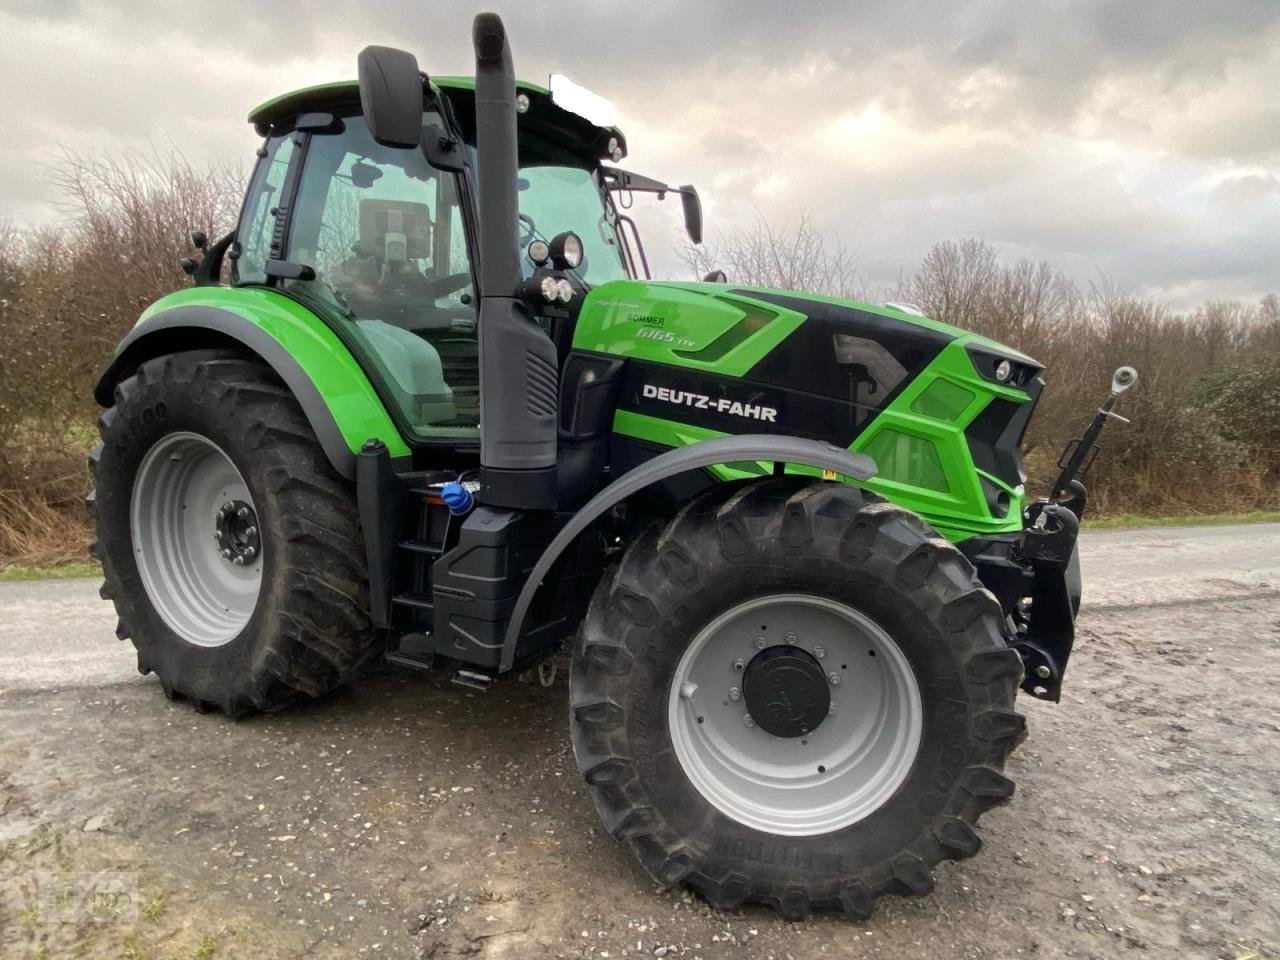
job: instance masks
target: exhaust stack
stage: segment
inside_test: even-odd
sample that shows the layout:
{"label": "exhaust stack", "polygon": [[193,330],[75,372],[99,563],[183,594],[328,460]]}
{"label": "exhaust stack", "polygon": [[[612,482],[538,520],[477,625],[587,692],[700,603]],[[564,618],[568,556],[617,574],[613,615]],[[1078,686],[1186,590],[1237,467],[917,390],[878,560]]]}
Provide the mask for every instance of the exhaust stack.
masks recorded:
{"label": "exhaust stack", "polygon": [[473,21],[473,42],[476,60],[475,94],[481,262],[479,332],[481,434],[481,502],[493,506],[532,509],[553,509],[556,504],[556,469],[558,402],[558,360],[553,342],[533,321],[517,291],[521,281],[518,248],[518,172],[515,81],[510,48],[501,19],[494,13],[480,13]]}

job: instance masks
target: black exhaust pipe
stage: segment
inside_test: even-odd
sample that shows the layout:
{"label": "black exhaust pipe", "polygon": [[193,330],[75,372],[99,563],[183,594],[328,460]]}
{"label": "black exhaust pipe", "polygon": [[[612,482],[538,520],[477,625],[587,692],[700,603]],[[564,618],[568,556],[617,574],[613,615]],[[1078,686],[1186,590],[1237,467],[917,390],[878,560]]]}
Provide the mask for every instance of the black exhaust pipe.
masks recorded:
{"label": "black exhaust pipe", "polygon": [[494,13],[480,13],[473,22],[476,75],[475,97],[481,258],[479,334],[481,432],[481,502],[494,506],[531,509],[553,509],[556,504],[556,464],[558,392],[558,359],[553,341],[535,324],[519,295],[517,114],[515,80],[510,48],[501,19]]}

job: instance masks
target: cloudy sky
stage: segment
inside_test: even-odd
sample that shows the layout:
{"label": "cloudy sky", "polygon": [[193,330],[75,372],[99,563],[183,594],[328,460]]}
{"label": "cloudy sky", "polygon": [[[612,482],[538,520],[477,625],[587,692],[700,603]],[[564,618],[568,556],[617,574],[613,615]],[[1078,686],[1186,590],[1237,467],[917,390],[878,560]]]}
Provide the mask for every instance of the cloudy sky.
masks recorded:
{"label": "cloudy sky", "polygon": [[[1213,297],[1252,300],[1280,287],[1280,0],[898,0],[822,3],[733,0],[585,0],[575,3],[496,5],[509,27],[519,75],[536,81],[560,71],[615,102],[632,150],[626,166],[664,179],[700,185],[712,232],[763,216],[780,225],[804,209],[858,252],[859,270],[872,288],[890,284],[937,240],[981,236],[1007,256],[1043,259],[1086,282],[1103,275],[1181,308]],[[176,147],[191,159],[250,159],[257,142],[243,117],[254,104],[288,88],[354,75],[355,55],[368,42],[412,49],[428,73],[467,73],[472,3],[436,0],[402,3],[357,2],[79,3],[69,0],[0,0],[0,220],[45,222],[61,215],[46,169],[63,146],[82,152]],[[646,216],[650,248],[672,244],[674,217]]]}

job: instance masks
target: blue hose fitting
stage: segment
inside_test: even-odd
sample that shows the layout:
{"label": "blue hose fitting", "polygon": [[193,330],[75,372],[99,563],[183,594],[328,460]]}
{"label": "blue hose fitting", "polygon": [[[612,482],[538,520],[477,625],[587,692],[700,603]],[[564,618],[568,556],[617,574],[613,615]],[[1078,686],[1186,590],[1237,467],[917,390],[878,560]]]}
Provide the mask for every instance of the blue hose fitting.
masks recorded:
{"label": "blue hose fitting", "polygon": [[475,503],[471,492],[461,483],[456,481],[444,484],[440,491],[442,501],[452,515],[459,516],[469,513]]}

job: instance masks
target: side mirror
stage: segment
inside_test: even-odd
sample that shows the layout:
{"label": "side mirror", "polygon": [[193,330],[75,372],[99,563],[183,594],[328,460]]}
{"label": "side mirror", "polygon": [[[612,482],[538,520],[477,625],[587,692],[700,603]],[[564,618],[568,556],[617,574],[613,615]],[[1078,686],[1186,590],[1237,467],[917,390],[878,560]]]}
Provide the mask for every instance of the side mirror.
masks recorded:
{"label": "side mirror", "polygon": [[691,185],[684,185],[678,188],[681,195],[686,230],[693,244],[701,244],[703,236],[703,223],[701,203],[696,189]]}
{"label": "side mirror", "polygon": [[407,52],[383,46],[368,46],[358,55],[358,83],[363,116],[375,141],[384,146],[406,149],[415,148],[420,145],[423,116],[423,83],[415,57]]}

